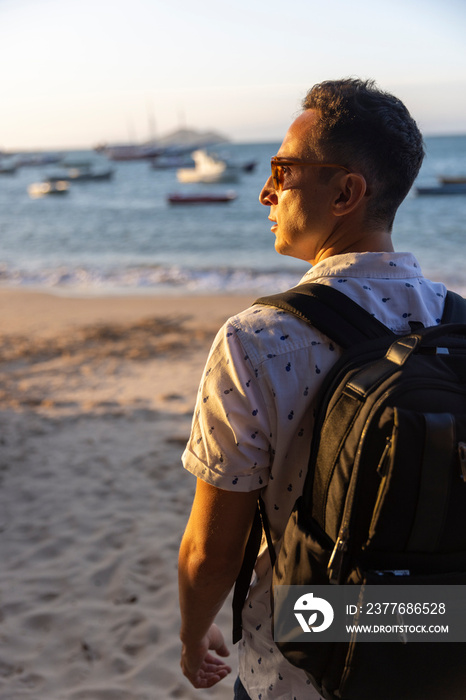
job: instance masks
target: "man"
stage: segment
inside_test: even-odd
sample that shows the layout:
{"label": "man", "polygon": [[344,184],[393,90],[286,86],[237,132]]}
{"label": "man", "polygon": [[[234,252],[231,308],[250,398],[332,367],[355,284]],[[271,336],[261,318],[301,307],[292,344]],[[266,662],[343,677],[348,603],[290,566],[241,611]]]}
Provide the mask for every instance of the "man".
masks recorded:
{"label": "man", "polygon": [[[196,688],[209,687],[223,679],[231,670],[224,658],[230,653],[214,621],[239,572],[258,497],[261,493],[276,548],[295,501],[301,491],[306,471],[318,388],[340,352],[326,337],[291,314],[258,304],[229,320],[215,339],[201,384],[190,440],[183,457],[184,466],[197,477],[196,495],[180,551],[179,568],[181,617],[182,671]],[[423,278],[419,265],[410,253],[394,253],[390,234],[397,209],[409,191],[419,171],[424,155],[421,133],[401,101],[378,90],[372,82],[348,79],[325,82],[312,88],[303,102],[304,110],[292,124],[272,164],[272,172],[259,197],[268,208],[277,252],[308,261],[312,267],[301,282],[317,281],[340,289],[397,333],[410,332],[409,321],[419,321],[429,327],[441,319],[446,289]],[[269,554],[263,542],[255,567],[255,573],[243,611],[243,637],[239,644],[239,676],[234,690],[237,700],[313,699],[319,697],[303,672],[288,663],[272,642],[270,600],[271,570]]]}

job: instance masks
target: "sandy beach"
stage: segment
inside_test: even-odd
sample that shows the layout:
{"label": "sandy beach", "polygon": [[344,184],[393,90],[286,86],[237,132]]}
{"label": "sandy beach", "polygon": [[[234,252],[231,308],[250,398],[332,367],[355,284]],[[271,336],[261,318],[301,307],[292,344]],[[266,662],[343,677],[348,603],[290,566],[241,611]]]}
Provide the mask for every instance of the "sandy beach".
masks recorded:
{"label": "sandy beach", "polygon": [[[244,297],[141,297],[71,298],[17,289],[0,288],[0,562],[0,700],[160,700],[169,698],[230,699],[235,675],[209,691],[194,690],[179,672],[177,551],[193,497],[194,479],[181,468],[180,457],[189,432],[198,383],[210,343],[221,322],[253,301]],[[230,613],[226,605],[219,620],[230,640]],[[231,648],[234,667],[236,650]]]}

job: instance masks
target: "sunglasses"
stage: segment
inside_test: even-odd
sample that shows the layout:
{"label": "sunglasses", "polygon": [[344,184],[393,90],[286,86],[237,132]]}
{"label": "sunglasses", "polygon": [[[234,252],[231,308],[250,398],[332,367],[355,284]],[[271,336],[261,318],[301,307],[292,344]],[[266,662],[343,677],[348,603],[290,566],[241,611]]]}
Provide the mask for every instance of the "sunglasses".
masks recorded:
{"label": "sunglasses", "polygon": [[272,179],[276,190],[282,190],[285,177],[284,166],[311,166],[318,167],[337,168],[342,169],[349,173],[351,171],[343,165],[333,164],[317,162],[281,159],[276,157],[272,157],[271,162]]}

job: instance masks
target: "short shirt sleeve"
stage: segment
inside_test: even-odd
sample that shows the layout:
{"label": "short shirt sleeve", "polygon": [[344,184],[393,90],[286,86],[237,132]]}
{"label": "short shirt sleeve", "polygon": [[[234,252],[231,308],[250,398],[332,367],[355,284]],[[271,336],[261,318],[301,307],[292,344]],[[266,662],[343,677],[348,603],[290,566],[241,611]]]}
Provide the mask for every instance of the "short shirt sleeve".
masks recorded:
{"label": "short shirt sleeve", "polygon": [[228,321],[218,333],[211,349],[200,385],[190,437],[182,459],[184,467],[197,477],[219,488],[226,490],[246,492],[261,488],[268,482],[271,458],[269,416],[256,374],[241,343],[239,330]]}

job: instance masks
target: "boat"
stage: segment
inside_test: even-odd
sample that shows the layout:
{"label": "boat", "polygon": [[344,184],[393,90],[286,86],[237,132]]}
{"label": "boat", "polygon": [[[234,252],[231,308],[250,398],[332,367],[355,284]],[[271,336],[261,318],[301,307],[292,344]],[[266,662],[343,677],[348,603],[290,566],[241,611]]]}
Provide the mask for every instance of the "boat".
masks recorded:
{"label": "boat", "polygon": [[28,188],[28,192],[31,198],[38,198],[49,195],[60,195],[67,194],[69,190],[69,185],[67,181],[61,180],[54,181],[49,181],[31,184]]}
{"label": "boat", "polygon": [[108,169],[100,171],[95,171],[90,168],[73,168],[68,171],[69,179],[73,181],[73,182],[78,181],[84,182],[89,181],[103,181],[111,179],[113,177],[114,171],[113,169]]}
{"label": "boat", "polygon": [[235,200],[237,196],[235,191],[230,190],[230,191],[218,193],[173,193],[168,195],[167,199],[170,204],[204,204],[223,203],[227,203]]}
{"label": "boat", "polygon": [[15,174],[17,169],[17,165],[13,163],[1,162],[0,160],[0,175],[11,175]]}
{"label": "boat", "polygon": [[66,181],[80,182],[99,181],[107,181],[113,176],[114,170],[112,169],[108,169],[100,171],[95,171],[89,166],[84,166],[82,165],[78,167],[69,167],[66,174],[50,175],[47,179],[48,182]]}
{"label": "boat", "polygon": [[63,154],[45,153],[40,154],[28,154],[18,155],[16,159],[16,167],[32,167],[45,166],[58,163],[63,160]]}
{"label": "boat", "polygon": [[155,146],[145,145],[132,145],[100,146],[95,149],[104,155],[109,159],[113,161],[129,161],[149,159],[155,158],[160,152],[160,148]]}
{"label": "boat", "polygon": [[457,185],[461,184],[466,185],[466,176],[440,176],[438,179],[441,184],[444,185]]}
{"label": "boat", "polygon": [[151,167],[156,170],[167,169],[173,169],[194,168],[195,164],[193,158],[189,155],[161,155],[151,160]]}
{"label": "boat", "polygon": [[177,177],[180,183],[199,183],[210,184],[220,182],[236,182],[241,171],[237,166],[233,166],[213,155],[209,155],[205,150],[200,149],[191,153],[195,164],[195,168],[182,168],[177,171]]}
{"label": "boat", "polygon": [[415,191],[417,195],[466,195],[466,183],[462,184],[445,184],[441,186],[421,187],[417,187]]}
{"label": "boat", "polygon": [[250,161],[246,162],[241,166],[244,171],[250,173],[254,171],[257,165],[257,161],[253,160],[254,161]]}

